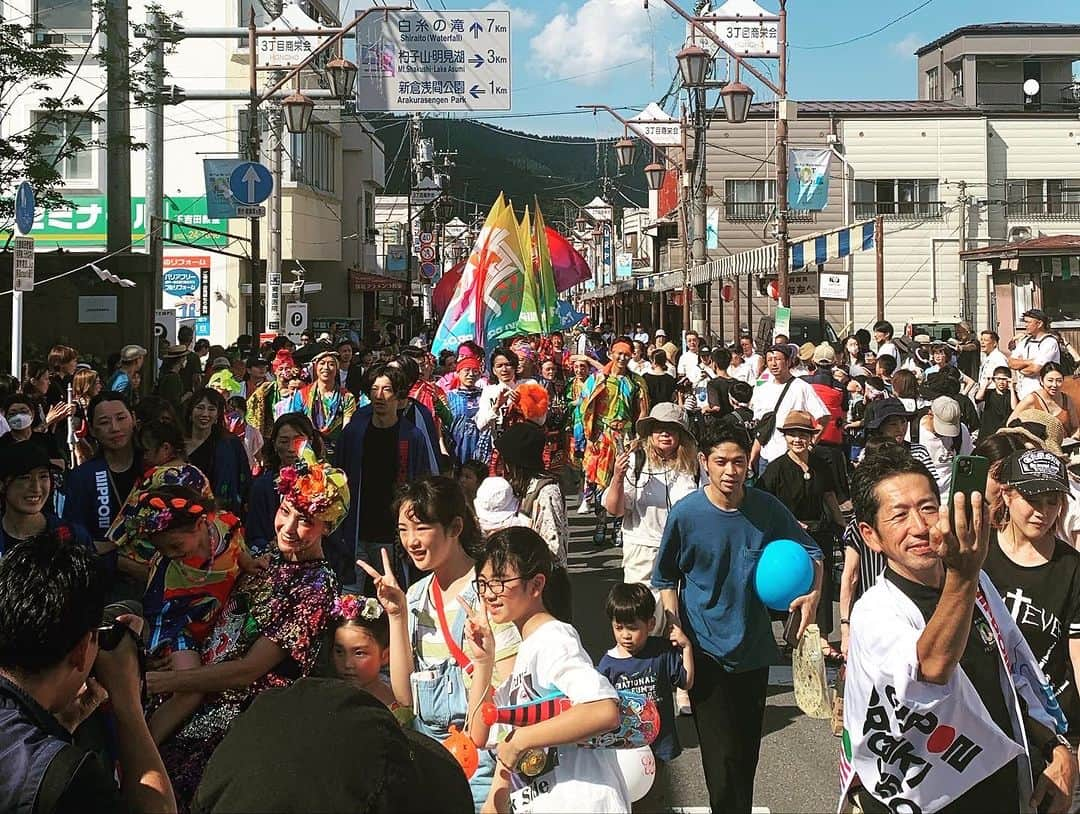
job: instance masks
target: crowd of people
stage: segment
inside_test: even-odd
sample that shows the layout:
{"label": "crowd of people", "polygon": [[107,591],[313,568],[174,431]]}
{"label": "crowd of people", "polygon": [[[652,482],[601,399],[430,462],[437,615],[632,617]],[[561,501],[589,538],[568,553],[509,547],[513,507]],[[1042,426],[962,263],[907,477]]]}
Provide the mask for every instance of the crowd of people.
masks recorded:
{"label": "crowd of people", "polygon": [[[657,703],[660,731],[651,744],[659,778],[681,750],[674,718],[692,715],[712,811],[750,811],[771,667],[781,658],[772,623],[792,616],[797,637],[816,624],[823,658],[847,671],[840,770],[846,799],[866,811],[1069,810],[1080,738],[1080,481],[1068,446],[1080,436],[1080,408],[1063,391],[1075,364],[1041,311],[1032,310],[1011,349],[961,323],[947,342],[879,323],[838,343],[794,345],[778,333],[762,344],[745,334],[729,345],[688,330],[677,343],[638,324],[621,337],[609,328],[509,338],[488,349],[470,341],[435,357],[422,336],[401,347],[384,333],[366,344],[351,334],[213,347],[182,327],[176,346],[125,346],[99,371],[63,344],[0,383],[0,755],[17,771],[0,773],[0,810],[213,811],[294,810],[630,811],[629,785],[612,749],[584,745],[622,726],[621,694],[642,693]],[[592,545],[621,548],[623,578],[593,608],[611,624],[613,646],[595,666],[572,623],[568,504],[593,521]],[[754,592],[754,571],[766,545],[780,539],[798,542],[813,563],[812,586],[784,612],[771,614]],[[558,693],[570,708],[527,726],[496,725],[478,710],[546,701]],[[990,462],[986,487],[951,498],[956,462],[974,453]],[[356,754],[326,754],[316,745],[323,721],[341,731],[353,721]],[[461,739],[476,750],[475,768],[461,758]]]}

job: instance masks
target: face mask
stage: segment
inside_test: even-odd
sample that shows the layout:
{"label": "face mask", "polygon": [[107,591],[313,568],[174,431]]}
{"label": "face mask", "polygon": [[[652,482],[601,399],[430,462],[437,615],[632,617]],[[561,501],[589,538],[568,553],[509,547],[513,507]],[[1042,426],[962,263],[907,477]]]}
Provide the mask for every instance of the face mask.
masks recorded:
{"label": "face mask", "polygon": [[20,413],[12,415],[8,419],[8,423],[12,430],[24,430],[30,428],[33,423],[33,419],[31,415],[24,413]]}

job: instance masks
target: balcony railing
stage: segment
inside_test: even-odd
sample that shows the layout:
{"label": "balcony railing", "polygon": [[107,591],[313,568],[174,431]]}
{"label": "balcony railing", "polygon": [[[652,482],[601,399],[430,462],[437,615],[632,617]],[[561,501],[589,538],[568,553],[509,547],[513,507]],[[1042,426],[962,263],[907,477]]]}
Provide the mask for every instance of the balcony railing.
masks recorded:
{"label": "balcony railing", "polygon": [[1006,202],[1006,213],[1008,218],[1019,218],[1049,220],[1080,220],[1080,201],[1070,201],[1053,200],[1049,201],[1020,201]]}
{"label": "balcony railing", "polygon": [[[740,202],[724,201],[725,220],[729,222],[752,221],[766,221],[772,218],[775,212],[775,204],[771,202]],[[816,220],[816,212],[799,210],[800,211],[789,211],[788,222],[812,222]]]}
{"label": "balcony railing", "polygon": [[901,219],[935,219],[943,217],[944,211],[944,202],[889,202],[857,201],[853,203],[855,220],[862,220],[880,216]]}

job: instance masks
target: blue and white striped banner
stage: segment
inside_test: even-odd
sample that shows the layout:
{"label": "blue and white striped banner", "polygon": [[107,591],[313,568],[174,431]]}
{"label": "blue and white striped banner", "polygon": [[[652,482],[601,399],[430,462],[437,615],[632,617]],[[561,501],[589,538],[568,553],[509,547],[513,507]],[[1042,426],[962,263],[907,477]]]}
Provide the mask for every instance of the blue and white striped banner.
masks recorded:
{"label": "blue and white striped banner", "polygon": [[874,221],[870,220],[821,235],[809,237],[791,244],[791,262],[790,267],[792,271],[798,270],[810,265],[820,265],[829,261],[845,257],[855,252],[867,250],[874,247]]}

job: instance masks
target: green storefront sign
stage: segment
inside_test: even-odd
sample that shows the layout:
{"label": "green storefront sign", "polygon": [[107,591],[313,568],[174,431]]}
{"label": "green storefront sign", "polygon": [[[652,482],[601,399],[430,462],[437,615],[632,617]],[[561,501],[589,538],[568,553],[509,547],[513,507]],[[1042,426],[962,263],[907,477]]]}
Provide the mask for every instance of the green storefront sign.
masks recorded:
{"label": "green storefront sign", "polygon": [[[82,196],[72,195],[68,197],[74,205],[72,209],[38,211],[31,234],[40,249],[50,250],[58,246],[65,248],[104,249],[106,242],[107,208],[105,196]],[[200,246],[223,247],[230,240],[223,235],[228,229],[228,220],[207,218],[205,197],[166,196],[164,204],[164,218],[182,225],[168,225],[164,233],[166,238]],[[142,244],[146,239],[145,198],[133,197],[131,204],[132,230],[132,244]],[[217,236],[187,226],[195,226],[221,233]],[[7,239],[7,234],[0,231],[0,239]]]}

